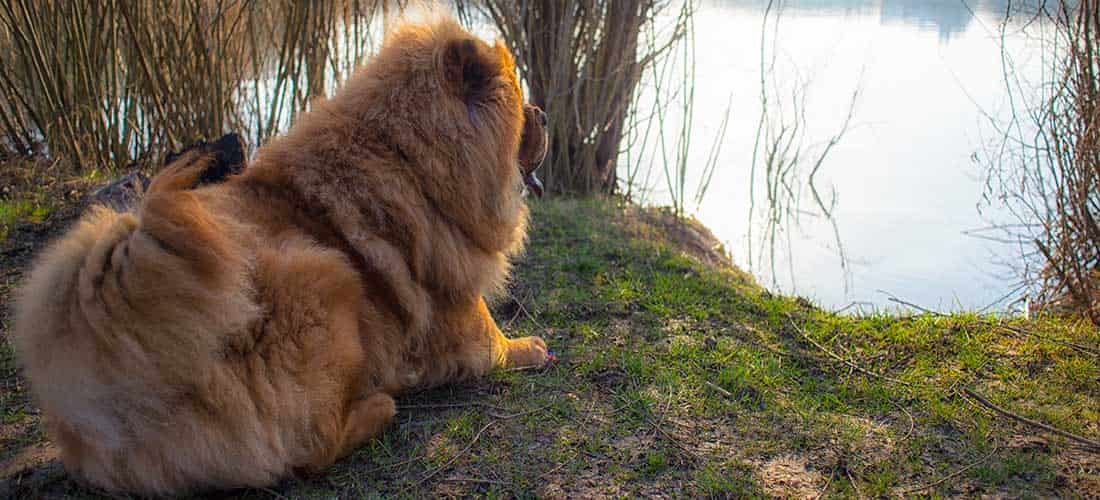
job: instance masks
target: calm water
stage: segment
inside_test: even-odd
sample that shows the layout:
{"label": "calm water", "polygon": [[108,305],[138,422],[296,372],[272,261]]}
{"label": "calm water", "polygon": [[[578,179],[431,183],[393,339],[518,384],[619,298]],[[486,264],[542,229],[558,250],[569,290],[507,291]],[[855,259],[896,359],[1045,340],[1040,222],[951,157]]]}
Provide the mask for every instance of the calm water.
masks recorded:
{"label": "calm water", "polygon": [[[1002,117],[1007,109],[998,32],[1005,5],[1002,1],[964,3],[958,0],[803,0],[783,2],[777,36],[769,34],[768,47],[776,50],[775,80],[785,93],[806,81],[806,146],[812,152],[841,127],[854,90],[860,89],[851,129],[829,155],[818,176],[817,186],[836,196],[835,219],[849,265],[845,273],[831,224],[814,214],[808,191],[801,196],[802,216],[782,233],[773,275],[770,260],[760,257],[762,214],[749,221],[749,170],[759,114],[761,27],[766,0],[705,1],[696,19],[696,103],[691,166],[703,164],[730,102],[730,120],[709,192],[700,204],[686,207],[723,239],[737,264],[752,271],[763,285],[805,296],[827,308],[838,309],[855,302],[866,309],[895,309],[889,295],[938,310],[985,308],[1015,288],[1003,263],[1013,261],[1013,248],[963,234],[1008,218],[995,207],[977,210],[983,192],[982,169],[972,158],[994,135],[982,111]],[[658,163],[649,167],[648,203],[667,204],[670,196]],[[1015,60],[1027,71],[1037,70],[1039,53],[1020,38],[1009,40]],[[688,171],[688,192],[693,192],[699,172]]]}

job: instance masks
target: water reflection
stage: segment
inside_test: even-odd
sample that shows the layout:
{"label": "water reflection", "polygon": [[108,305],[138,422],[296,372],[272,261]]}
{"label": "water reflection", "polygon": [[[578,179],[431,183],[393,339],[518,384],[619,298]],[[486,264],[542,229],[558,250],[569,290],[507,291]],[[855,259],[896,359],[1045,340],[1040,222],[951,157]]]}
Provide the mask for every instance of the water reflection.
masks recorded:
{"label": "water reflection", "polygon": [[[732,94],[733,109],[718,168],[706,197],[694,212],[728,244],[736,263],[752,271],[762,283],[810,297],[826,307],[839,309],[853,302],[892,308],[891,295],[935,309],[1001,308],[999,300],[1014,287],[996,261],[1007,249],[963,234],[1004,216],[996,207],[976,210],[982,193],[981,170],[970,158],[989,139],[983,113],[998,115],[1007,111],[997,32],[1007,1],[794,0],[774,3],[782,6],[778,34],[765,43],[777,53],[776,80],[780,86],[806,85],[806,140],[809,147],[820,147],[842,124],[854,89],[860,92],[852,128],[833,150],[817,182],[838,196],[834,213],[851,272],[846,276],[840,265],[840,252],[830,223],[815,214],[804,215],[781,236],[790,246],[774,269],[748,257],[748,248],[758,247],[759,220],[747,220],[753,140],[759,116],[761,25],[767,0],[736,0],[704,3],[696,21],[695,136],[704,143],[719,128],[726,102]],[[1007,40],[1022,72],[1037,71],[1039,58],[1022,40]],[[648,202],[668,203],[668,192],[655,182]],[[694,148],[690,164],[704,164],[708,143]],[[809,208],[809,194],[800,208]]]}
{"label": "water reflection", "polygon": [[[863,17],[877,16],[880,23],[886,25],[893,24],[937,32],[940,42],[948,42],[954,36],[965,33],[977,16],[993,17],[1005,13],[1010,5],[1015,9],[1025,2],[1002,0],[787,0],[773,2],[786,12],[796,16]],[[711,6],[732,6],[755,11],[767,6],[768,0],[722,0],[711,2]]]}

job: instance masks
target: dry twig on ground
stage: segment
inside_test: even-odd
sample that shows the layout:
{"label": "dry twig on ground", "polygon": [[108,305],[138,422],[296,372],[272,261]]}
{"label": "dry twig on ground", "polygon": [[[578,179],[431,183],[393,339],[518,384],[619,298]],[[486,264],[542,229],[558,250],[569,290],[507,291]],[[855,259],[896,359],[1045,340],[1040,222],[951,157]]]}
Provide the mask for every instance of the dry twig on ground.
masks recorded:
{"label": "dry twig on ground", "polygon": [[980,404],[1001,415],[1036,428],[1045,430],[1066,438],[1086,446],[1094,451],[1100,451],[1100,442],[1071,433],[1041,422],[1027,418],[998,406],[974,391],[968,388],[962,390],[970,397],[974,399]]}

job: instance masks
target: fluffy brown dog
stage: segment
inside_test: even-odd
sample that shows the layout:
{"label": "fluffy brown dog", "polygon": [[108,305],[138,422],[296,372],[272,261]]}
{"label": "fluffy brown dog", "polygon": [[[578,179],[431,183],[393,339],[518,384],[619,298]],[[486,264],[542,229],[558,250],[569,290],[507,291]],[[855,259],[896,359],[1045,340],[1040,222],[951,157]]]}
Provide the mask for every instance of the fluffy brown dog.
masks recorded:
{"label": "fluffy brown dog", "polygon": [[317,102],[287,133],[263,147],[244,173],[220,184],[191,189],[215,157],[201,151],[189,151],[156,177],[135,214],[96,208],[39,259],[19,299],[16,338],[25,369],[66,467],[74,474],[110,491],[164,494],[203,489],[269,485],[292,471],[321,469],[383,429],[395,414],[393,394],[485,373],[494,367],[539,365],[548,359],[545,344],[540,338],[505,339],[488,312],[483,296],[500,287],[524,238],[527,213],[522,182],[545,155],[546,141],[538,108],[524,108],[512,58],[502,45],[485,45],[450,20],[433,24],[407,26],[390,35],[380,52],[331,99]]}

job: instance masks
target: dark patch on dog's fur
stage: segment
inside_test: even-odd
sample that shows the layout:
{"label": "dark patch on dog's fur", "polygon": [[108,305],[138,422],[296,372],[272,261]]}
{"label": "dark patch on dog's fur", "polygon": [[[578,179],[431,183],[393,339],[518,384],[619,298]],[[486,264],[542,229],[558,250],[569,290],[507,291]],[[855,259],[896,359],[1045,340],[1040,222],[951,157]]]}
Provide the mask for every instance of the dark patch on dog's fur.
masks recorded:
{"label": "dark patch on dog's fur", "polygon": [[240,173],[243,169],[245,164],[244,143],[240,136],[235,133],[229,133],[212,143],[201,141],[177,153],[169,153],[165,159],[165,165],[171,163],[187,152],[197,149],[215,155],[215,160],[199,177],[196,187],[201,185],[218,183],[233,175]]}
{"label": "dark patch on dog's fur", "polygon": [[[215,160],[201,174],[193,187],[218,183],[243,171],[245,164],[244,143],[237,133],[228,133],[212,143],[200,141],[178,152],[170,152],[165,157],[164,166],[169,165],[186,153],[197,150],[214,156]],[[118,211],[126,211],[133,207],[142,198],[150,183],[150,178],[140,171],[136,170],[92,192],[91,203],[106,206]]]}

